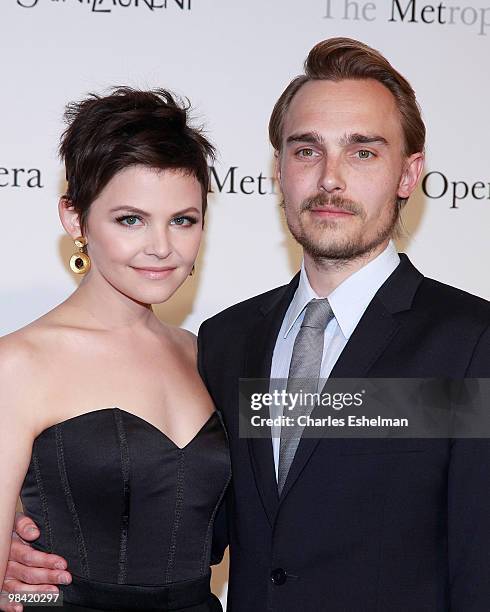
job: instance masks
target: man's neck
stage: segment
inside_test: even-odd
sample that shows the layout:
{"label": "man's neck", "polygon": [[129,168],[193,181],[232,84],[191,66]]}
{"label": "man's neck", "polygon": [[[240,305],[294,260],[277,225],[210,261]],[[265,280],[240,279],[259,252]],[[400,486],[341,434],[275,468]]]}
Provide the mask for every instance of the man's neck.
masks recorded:
{"label": "man's neck", "polygon": [[332,293],[337,287],[349,277],[373,260],[385,250],[389,241],[386,241],[373,250],[357,258],[349,260],[337,260],[322,258],[314,258],[304,251],[304,264],[308,279],[312,288],[318,296],[326,297]]}

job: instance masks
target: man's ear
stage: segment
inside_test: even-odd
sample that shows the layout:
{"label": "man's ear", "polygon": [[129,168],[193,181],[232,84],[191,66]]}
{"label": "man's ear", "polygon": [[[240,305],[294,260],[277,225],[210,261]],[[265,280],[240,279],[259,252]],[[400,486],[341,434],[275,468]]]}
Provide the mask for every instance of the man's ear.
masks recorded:
{"label": "man's ear", "polygon": [[279,183],[280,185],[281,179],[281,158],[280,154],[276,149],[274,152],[274,164],[273,169],[274,177]]}
{"label": "man's ear", "polygon": [[281,181],[281,155],[278,151],[274,150],[274,178],[279,181]]}
{"label": "man's ear", "polygon": [[82,231],[81,229],[79,215],[75,210],[70,200],[64,196],[59,199],[58,209],[61,222],[66,232],[74,239],[82,235]]}
{"label": "man's ear", "polygon": [[417,185],[424,166],[424,154],[420,152],[413,154],[405,160],[404,166],[404,170],[402,174],[398,188],[397,197],[404,199],[408,199],[415,189]]}

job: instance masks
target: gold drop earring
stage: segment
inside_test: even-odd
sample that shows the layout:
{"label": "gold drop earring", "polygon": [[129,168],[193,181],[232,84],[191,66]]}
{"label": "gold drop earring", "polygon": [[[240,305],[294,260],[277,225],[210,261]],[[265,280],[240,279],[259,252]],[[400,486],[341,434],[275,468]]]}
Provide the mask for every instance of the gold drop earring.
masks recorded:
{"label": "gold drop earring", "polygon": [[81,236],[74,240],[76,246],[79,250],[79,252],[73,254],[70,260],[70,267],[73,272],[77,274],[84,274],[88,272],[90,268],[91,264],[90,257],[85,253],[83,249],[87,244],[87,239]]}

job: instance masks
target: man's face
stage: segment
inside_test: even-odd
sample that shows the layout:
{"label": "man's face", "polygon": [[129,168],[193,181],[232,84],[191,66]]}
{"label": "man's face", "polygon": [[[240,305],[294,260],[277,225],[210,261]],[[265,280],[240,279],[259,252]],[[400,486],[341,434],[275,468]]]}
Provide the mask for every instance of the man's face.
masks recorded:
{"label": "man's face", "polygon": [[283,195],[287,223],[294,237],[314,259],[351,260],[366,254],[380,252],[388,242],[398,217],[396,197],[407,198],[415,187],[422,168],[423,154],[405,157],[401,117],[392,93],[377,81],[366,79],[335,82],[323,80],[308,82],[296,93],[285,116],[282,146],[278,161],[278,175]]}

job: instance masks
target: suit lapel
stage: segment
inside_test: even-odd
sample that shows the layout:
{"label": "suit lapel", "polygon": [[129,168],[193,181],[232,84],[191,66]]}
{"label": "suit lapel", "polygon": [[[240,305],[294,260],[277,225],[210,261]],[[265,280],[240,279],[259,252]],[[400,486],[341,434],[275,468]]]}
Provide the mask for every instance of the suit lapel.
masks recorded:
{"label": "suit lapel", "polygon": [[[331,373],[329,378],[358,378],[367,377],[372,366],[380,359],[397,332],[401,324],[395,314],[410,308],[416,291],[423,277],[414,267],[404,254],[400,254],[400,264],[379,290],[369,305],[341,354]],[[282,502],[295,482],[320,441],[318,438],[302,438],[300,442],[280,498]]]}
{"label": "suit lapel", "polygon": [[[284,316],[297,288],[299,280],[298,273],[283,290],[275,294],[272,300],[262,306],[258,313],[257,323],[252,330],[247,344],[244,374],[244,378],[253,378],[270,379],[271,366],[273,353],[276,341]],[[271,437],[267,438],[249,438],[248,443],[251,460],[259,493],[271,526],[273,525],[279,500],[275,473]]]}

